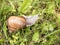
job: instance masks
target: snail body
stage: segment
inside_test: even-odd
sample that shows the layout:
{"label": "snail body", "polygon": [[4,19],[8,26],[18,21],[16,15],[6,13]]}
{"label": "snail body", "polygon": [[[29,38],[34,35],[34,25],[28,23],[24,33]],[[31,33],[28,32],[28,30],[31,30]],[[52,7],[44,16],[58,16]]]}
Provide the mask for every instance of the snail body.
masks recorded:
{"label": "snail body", "polygon": [[37,20],[38,19],[38,15],[34,15],[36,16],[10,16],[7,21],[7,24],[9,32],[14,32],[18,30],[19,29],[23,29],[24,27],[33,25]]}

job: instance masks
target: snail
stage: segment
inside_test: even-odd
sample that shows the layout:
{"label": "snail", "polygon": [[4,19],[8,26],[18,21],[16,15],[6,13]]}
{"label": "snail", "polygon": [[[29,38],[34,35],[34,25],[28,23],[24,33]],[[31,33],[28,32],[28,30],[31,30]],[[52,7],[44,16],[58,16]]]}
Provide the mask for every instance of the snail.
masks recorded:
{"label": "snail", "polygon": [[23,29],[25,27],[32,26],[38,19],[38,15],[33,15],[35,16],[10,16],[7,20],[7,24],[9,32],[14,32],[18,30],[19,29]]}

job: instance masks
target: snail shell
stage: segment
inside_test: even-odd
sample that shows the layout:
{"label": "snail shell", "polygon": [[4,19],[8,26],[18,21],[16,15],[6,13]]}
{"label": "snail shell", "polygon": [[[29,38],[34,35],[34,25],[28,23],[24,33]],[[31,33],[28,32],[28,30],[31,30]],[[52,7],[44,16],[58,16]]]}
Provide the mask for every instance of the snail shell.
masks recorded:
{"label": "snail shell", "polygon": [[11,31],[16,31],[16,30],[24,28],[24,27],[26,24],[26,19],[22,16],[10,16],[7,21],[8,30]]}

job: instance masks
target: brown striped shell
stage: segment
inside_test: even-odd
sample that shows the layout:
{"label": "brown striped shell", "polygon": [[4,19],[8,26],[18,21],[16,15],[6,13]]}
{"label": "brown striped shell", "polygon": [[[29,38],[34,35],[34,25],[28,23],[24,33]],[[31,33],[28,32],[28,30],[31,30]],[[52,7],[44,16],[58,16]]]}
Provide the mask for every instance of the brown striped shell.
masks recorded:
{"label": "brown striped shell", "polygon": [[10,31],[14,31],[13,32],[19,29],[25,28],[24,27],[26,24],[26,19],[22,16],[10,16],[7,21],[8,30]]}

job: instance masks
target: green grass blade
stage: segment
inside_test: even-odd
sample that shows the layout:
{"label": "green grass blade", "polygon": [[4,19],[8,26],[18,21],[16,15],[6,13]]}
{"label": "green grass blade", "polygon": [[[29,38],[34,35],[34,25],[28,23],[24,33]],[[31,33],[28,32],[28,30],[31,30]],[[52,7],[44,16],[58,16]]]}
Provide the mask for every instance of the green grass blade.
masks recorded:
{"label": "green grass blade", "polygon": [[28,9],[31,4],[33,0],[24,0],[21,6],[21,7],[18,8],[19,13],[20,12],[24,12]]}
{"label": "green grass blade", "polygon": [[8,36],[7,38],[7,33],[6,30],[7,32],[6,24],[4,21],[3,27],[3,31],[7,40]]}

